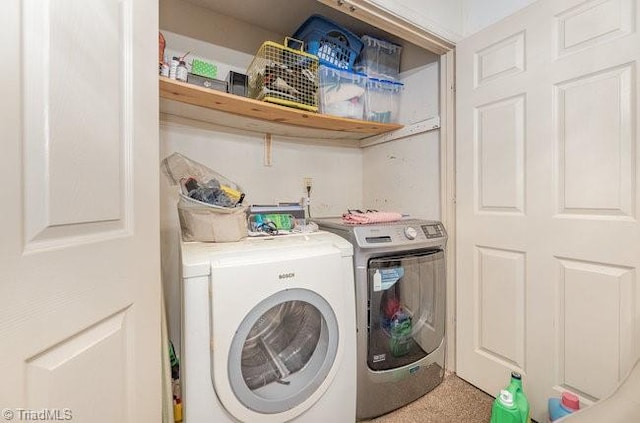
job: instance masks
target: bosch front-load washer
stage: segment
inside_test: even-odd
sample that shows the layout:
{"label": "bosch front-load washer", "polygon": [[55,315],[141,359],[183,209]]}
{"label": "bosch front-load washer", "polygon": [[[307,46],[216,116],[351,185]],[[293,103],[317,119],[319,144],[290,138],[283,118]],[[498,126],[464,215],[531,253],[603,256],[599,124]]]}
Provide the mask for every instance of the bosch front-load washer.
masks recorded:
{"label": "bosch front-load washer", "polygon": [[444,377],[445,341],[445,248],[447,237],[444,227],[440,222],[414,219],[381,224],[359,225],[344,223],[340,217],[314,219],[320,228],[338,234],[353,243],[356,292],[357,340],[357,419],[367,419],[389,412],[419,398],[437,386]]}
{"label": "bosch front-load washer", "polygon": [[182,390],[185,423],[226,422],[351,422],[355,420],[356,357],[355,306],[352,259],[353,246],[342,238],[330,233],[319,232],[310,234],[288,235],[266,238],[251,238],[232,243],[209,243],[183,242],[181,246],[182,275]]}

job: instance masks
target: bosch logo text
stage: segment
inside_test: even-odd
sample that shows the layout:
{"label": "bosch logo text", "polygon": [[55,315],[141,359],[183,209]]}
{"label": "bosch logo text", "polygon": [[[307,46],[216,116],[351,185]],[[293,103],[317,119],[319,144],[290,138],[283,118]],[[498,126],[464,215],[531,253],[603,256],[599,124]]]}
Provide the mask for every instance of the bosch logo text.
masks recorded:
{"label": "bosch logo text", "polygon": [[289,273],[284,273],[279,275],[279,279],[288,279],[293,278],[295,277],[295,273],[291,272]]}

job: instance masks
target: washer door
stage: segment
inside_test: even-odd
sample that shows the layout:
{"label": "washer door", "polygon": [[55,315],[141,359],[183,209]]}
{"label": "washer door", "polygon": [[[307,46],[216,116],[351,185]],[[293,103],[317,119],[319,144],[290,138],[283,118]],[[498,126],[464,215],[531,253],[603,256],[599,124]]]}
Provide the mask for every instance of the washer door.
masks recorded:
{"label": "washer door", "polygon": [[404,255],[376,258],[369,260],[368,277],[368,320],[369,324],[367,362],[370,369],[376,371],[383,371],[398,368],[417,362],[436,350],[443,343],[445,332],[445,303],[446,299],[445,258],[443,250],[431,250]]}
{"label": "washer door", "polygon": [[338,324],[334,313],[328,302],[315,292],[304,289],[289,289],[272,295],[261,302],[248,313],[238,328],[232,341],[229,353],[228,369],[230,385],[236,397],[245,407],[258,413],[273,414],[285,412],[303,403],[322,387],[326,388],[330,381],[326,381],[335,360],[338,346]]}

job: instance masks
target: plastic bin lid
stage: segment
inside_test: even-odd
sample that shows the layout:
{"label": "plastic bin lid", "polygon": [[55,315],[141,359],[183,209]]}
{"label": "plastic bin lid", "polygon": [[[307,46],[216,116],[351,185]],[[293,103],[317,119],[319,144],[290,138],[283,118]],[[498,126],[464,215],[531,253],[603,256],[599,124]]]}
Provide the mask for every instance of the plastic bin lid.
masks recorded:
{"label": "plastic bin lid", "polygon": [[367,35],[363,35],[361,38],[362,41],[369,46],[374,47],[379,47],[394,51],[396,50],[401,50],[403,46],[396,44],[389,41],[383,40]]}
{"label": "plastic bin lid", "polygon": [[388,80],[373,78],[368,78],[368,84],[377,88],[381,88],[391,90],[401,90],[404,88],[404,84],[400,82]]}
{"label": "plastic bin lid", "polygon": [[344,69],[332,64],[324,63],[319,66],[319,71],[326,71],[335,74],[341,75],[346,73],[350,76],[354,76],[363,78],[367,78],[366,74],[362,72],[357,72],[352,70]]}
{"label": "plastic bin lid", "polygon": [[405,84],[397,81],[383,79],[375,78],[369,78],[370,81],[375,82],[381,83],[392,84],[402,86]]}

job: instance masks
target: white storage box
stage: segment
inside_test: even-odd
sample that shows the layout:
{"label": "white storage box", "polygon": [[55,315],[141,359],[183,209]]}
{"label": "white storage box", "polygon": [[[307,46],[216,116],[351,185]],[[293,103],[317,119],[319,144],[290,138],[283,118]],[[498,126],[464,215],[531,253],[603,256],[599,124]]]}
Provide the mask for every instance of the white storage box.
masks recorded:
{"label": "white storage box", "polygon": [[367,84],[367,76],[363,74],[358,73],[325,65],[321,65],[319,69],[319,111],[322,113],[340,117],[355,119],[363,119],[364,107],[364,97]]}
{"label": "white storage box", "polygon": [[396,123],[398,118],[398,113],[401,93],[404,88],[404,84],[397,82],[368,78],[367,87],[365,95],[365,119],[369,121],[374,121],[382,123]]}

